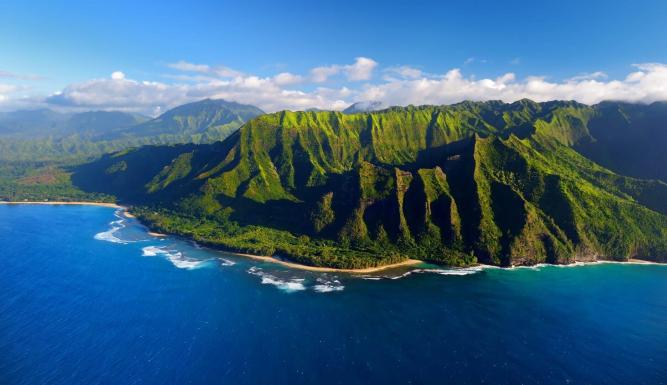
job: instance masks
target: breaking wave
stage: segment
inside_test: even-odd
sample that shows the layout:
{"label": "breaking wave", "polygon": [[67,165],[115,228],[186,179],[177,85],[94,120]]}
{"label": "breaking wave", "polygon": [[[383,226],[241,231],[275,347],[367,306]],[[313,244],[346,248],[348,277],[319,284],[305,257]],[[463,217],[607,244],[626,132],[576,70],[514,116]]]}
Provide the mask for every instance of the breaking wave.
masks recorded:
{"label": "breaking wave", "polygon": [[324,293],[344,290],[345,286],[343,286],[339,280],[334,278],[333,279],[317,278],[317,284],[313,286],[313,290],[317,292]]}
{"label": "breaking wave", "polygon": [[[342,291],[345,287],[336,276],[331,277],[325,274],[316,278],[314,283],[310,286],[310,279],[295,277],[284,278],[265,272],[260,267],[253,266],[248,269],[247,272],[252,275],[261,277],[261,284],[272,285],[283,291],[290,293],[292,292],[308,290],[312,290],[319,293],[326,293]],[[311,274],[305,273],[309,276]]]}
{"label": "breaking wave", "polygon": [[[384,277],[384,278],[397,279],[403,278],[410,275],[415,274],[421,274],[426,273],[443,275],[458,276],[462,276],[474,274],[481,272],[486,267],[482,266],[474,266],[470,267],[459,268],[437,269],[414,269],[397,276]],[[367,277],[366,279],[371,279]]]}
{"label": "breaking wave", "polygon": [[121,210],[114,211],[114,216],[119,219],[113,221],[109,223],[110,229],[106,231],[95,234],[94,239],[99,240],[115,243],[126,244],[130,242],[128,241],[122,240],[115,235],[116,232],[126,227],[125,223],[125,219],[120,216]]}
{"label": "breaking wave", "polygon": [[303,283],[305,279],[298,278],[294,278],[287,280],[279,278],[273,275],[267,273],[256,267],[252,267],[246,271],[249,272],[247,273],[257,276],[261,278],[261,283],[276,286],[277,288],[286,292],[294,292],[298,291],[307,290]]}
{"label": "breaking wave", "polygon": [[169,250],[162,246],[148,246],[143,248],[142,249],[142,256],[146,256],[151,257],[160,255],[166,257],[175,267],[183,269],[195,269],[201,266],[209,260],[198,260],[190,258],[184,256],[182,252],[175,250]]}
{"label": "breaking wave", "polygon": [[223,258],[218,258],[220,265],[225,266],[232,266],[236,264],[236,263],[230,260]]}

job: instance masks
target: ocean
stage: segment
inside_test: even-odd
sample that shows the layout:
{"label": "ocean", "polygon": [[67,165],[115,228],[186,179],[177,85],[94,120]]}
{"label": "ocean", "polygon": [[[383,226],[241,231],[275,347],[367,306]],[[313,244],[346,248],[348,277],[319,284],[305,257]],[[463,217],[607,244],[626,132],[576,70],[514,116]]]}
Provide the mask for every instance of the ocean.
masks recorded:
{"label": "ocean", "polygon": [[306,272],[202,248],[186,239],[149,237],[144,227],[111,208],[87,206],[0,206],[0,384],[483,384],[667,384],[667,266],[604,263],[564,267],[552,266],[508,269],[486,268],[448,269],[425,265],[416,270],[405,269],[362,276]]}

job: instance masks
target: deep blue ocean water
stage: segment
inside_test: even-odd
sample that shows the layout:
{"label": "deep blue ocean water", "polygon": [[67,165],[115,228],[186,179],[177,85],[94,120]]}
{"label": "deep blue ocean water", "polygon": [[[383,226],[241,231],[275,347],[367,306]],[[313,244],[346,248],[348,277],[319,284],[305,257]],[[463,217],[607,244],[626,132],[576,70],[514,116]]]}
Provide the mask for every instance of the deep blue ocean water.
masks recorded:
{"label": "deep blue ocean water", "polygon": [[104,207],[50,206],[0,206],[0,384],[293,384],[667,384],[667,266],[604,264],[569,267],[541,267],[534,269],[436,269],[410,273],[406,270],[363,277],[303,272],[200,248],[184,240],[150,238],[142,226]]}

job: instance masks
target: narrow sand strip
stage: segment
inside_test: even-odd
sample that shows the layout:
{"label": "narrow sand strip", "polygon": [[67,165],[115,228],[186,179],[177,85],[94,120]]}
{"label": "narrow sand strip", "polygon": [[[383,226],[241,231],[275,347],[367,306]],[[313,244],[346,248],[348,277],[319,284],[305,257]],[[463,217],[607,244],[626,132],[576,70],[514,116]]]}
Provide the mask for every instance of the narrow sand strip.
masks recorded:
{"label": "narrow sand strip", "polygon": [[344,269],[310,266],[286,261],[270,256],[259,256],[250,254],[238,253],[229,253],[232,254],[266,262],[275,263],[291,268],[317,272],[351,273],[362,274],[372,273],[384,270],[401,267],[411,266],[422,263],[424,262],[420,260],[410,259],[397,263],[375,267],[356,269]]}
{"label": "narrow sand strip", "polygon": [[664,265],[665,263],[643,260],[631,258],[626,262],[622,262],[620,263],[635,264],[639,264],[658,265]]}

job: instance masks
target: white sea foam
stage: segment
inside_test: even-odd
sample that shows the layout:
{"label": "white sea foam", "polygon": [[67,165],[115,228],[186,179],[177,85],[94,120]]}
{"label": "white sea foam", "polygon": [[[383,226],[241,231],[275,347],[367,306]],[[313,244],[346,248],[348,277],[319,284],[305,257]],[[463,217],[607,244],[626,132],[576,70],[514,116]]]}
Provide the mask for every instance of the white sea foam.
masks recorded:
{"label": "white sea foam", "polygon": [[[529,270],[540,270],[545,267],[566,268],[580,267],[587,266],[596,265],[609,262],[605,261],[580,262],[580,261],[568,264],[553,264],[541,263],[533,265],[523,266],[500,267],[496,266],[487,265],[483,265],[485,269],[490,269],[492,268],[508,270],[522,270],[520,269]],[[608,263],[616,263],[612,261]]]}
{"label": "white sea foam", "polygon": [[322,293],[332,292],[337,291],[341,291],[345,288],[338,279],[332,278],[334,279],[317,278],[317,284],[313,286],[313,290]]}
{"label": "white sea foam", "polygon": [[224,258],[218,258],[219,261],[222,266],[231,266],[235,265],[235,262],[232,261]]}
{"label": "white sea foam", "polygon": [[175,267],[183,269],[195,269],[203,266],[208,260],[198,260],[190,258],[184,256],[182,252],[175,250],[169,250],[162,246],[148,246],[143,248],[142,249],[142,256],[147,256],[151,257],[161,255],[167,258]]}
{"label": "white sea foam", "polygon": [[481,268],[486,269],[518,270],[540,270],[543,268],[573,268],[591,266],[606,264],[637,264],[641,265],[646,264],[660,264],[658,263],[640,261],[642,262],[628,261],[617,261],[600,260],[596,261],[591,261],[587,262],[579,261],[567,264],[555,264],[541,263],[533,265],[524,266],[520,266],[502,267],[490,265],[480,265]]}
{"label": "white sea foam", "polygon": [[142,249],[142,256],[156,256],[164,251],[160,247],[154,246],[148,246],[143,248]]}
{"label": "white sea foam", "polygon": [[478,273],[484,270],[530,270],[539,271],[544,268],[573,268],[606,264],[659,264],[661,263],[643,262],[636,262],[632,261],[628,262],[599,260],[600,261],[580,262],[580,261],[568,264],[551,264],[543,263],[526,266],[519,266],[503,267],[491,265],[479,265],[465,268],[431,269],[416,269],[410,270],[400,275],[393,276],[387,275],[367,275],[359,276],[359,278],[366,280],[399,279],[414,274],[429,273],[433,274],[461,276],[469,275]]}
{"label": "white sea foam", "polygon": [[261,283],[276,286],[277,288],[286,292],[292,292],[305,290],[306,288],[303,283],[304,279],[297,278],[293,278],[288,280],[281,279],[263,271],[259,268],[255,267],[251,267],[247,272],[253,275],[261,277]]}
{"label": "white sea foam", "polygon": [[130,242],[120,239],[114,234],[125,227],[125,219],[122,218],[121,214],[121,210],[117,210],[113,215],[119,219],[113,221],[109,223],[110,229],[106,231],[95,234],[94,239],[99,240],[115,243],[125,244]]}
{"label": "white sea foam", "polygon": [[397,276],[391,276],[386,278],[394,279],[398,279],[403,278],[412,274],[419,274],[426,273],[443,275],[462,276],[474,274],[481,272],[485,268],[482,266],[474,266],[472,267],[459,268],[439,269],[414,269]]}

